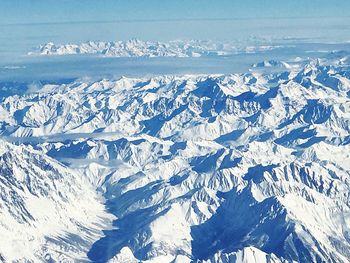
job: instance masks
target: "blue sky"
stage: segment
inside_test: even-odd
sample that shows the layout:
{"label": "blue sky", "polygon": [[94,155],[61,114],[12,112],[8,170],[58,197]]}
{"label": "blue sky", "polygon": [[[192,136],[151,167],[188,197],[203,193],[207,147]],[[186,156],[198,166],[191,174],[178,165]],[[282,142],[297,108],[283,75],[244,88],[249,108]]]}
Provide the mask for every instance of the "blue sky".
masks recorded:
{"label": "blue sky", "polygon": [[131,0],[127,1],[115,0],[0,0],[0,24],[15,23],[34,23],[57,22],[82,21],[141,20],[186,19],[219,19],[223,18],[227,19],[248,18],[314,17],[347,16],[350,9],[350,1],[342,0],[288,0],[223,0],[219,1],[207,0]]}
{"label": "blue sky", "polygon": [[291,37],[300,38],[325,39],[329,41],[350,40],[350,1],[344,0],[231,0],[216,1],[212,0],[83,0],[0,0],[0,53],[27,50],[34,46],[51,41],[58,43],[79,42],[90,40],[110,41],[137,38],[145,40],[203,39],[226,40],[246,39],[253,36],[270,38]]}

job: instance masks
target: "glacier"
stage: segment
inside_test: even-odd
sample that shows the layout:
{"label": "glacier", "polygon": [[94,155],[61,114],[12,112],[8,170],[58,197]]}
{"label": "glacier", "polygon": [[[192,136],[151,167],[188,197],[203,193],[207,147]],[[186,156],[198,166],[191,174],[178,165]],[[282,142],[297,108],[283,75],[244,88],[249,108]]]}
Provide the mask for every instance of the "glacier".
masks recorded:
{"label": "glacier", "polygon": [[202,262],[212,263],[239,262],[347,262],[350,257],[350,68],[348,53],[332,52],[320,59],[296,59],[292,61],[265,60],[254,64],[247,73],[227,74],[161,75],[150,77],[127,77],[93,80],[79,79],[61,83],[44,83],[38,88],[24,93],[5,96],[0,100],[0,231],[6,238],[0,239],[0,261],[11,262]]}

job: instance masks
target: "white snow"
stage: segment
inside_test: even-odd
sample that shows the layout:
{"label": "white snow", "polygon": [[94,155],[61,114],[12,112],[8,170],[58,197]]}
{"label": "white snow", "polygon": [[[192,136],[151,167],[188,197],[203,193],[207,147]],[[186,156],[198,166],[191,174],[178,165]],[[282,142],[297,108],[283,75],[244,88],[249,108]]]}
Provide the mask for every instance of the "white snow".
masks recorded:
{"label": "white snow", "polygon": [[58,55],[95,54],[108,57],[178,57],[176,58],[187,57],[218,56],[225,56],[240,53],[253,53],[276,49],[284,47],[285,46],[269,45],[243,47],[230,42],[226,43],[216,42],[212,41],[196,40],[185,41],[177,40],[167,42],[151,41],[144,41],[136,39],[131,39],[127,41],[103,42],[91,41],[75,44],[57,44],[50,42],[39,46],[39,47],[28,53],[28,55]]}
{"label": "white snow", "polygon": [[[49,257],[57,261],[86,259],[103,262],[277,262],[347,262],[350,257],[349,229],[350,167],[350,84],[348,67],[321,58],[321,60],[295,61],[296,67],[283,66],[282,72],[265,72],[257,69],[245,74],[215,75],[160,76],[152,78],[126,78],[94,81],[78,80],[69,84],[45,85],[35,93],[5,97],[0,104],[0,132],[2,139],[0,146],[0,232],[4,238],[0,238],[0,256],[9,261],[18,260],[47,261]],[[122,44],[136,56],[146,54],[137,48],[144,43],[135,41]],[[104,49],[105,43],[90,43],[85,48]],[[75,47],[70,47],[69,52],[77,52]],[[272,67],[270,62],[262,67]],[[108,224],[114,218],[113,225]]]}

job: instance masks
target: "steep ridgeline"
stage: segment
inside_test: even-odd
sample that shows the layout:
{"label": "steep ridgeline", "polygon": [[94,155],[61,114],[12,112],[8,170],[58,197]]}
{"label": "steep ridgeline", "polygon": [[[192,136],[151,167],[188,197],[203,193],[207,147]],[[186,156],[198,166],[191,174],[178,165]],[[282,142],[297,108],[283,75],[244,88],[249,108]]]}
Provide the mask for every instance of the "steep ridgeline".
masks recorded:
{"label": "steep ridgeline", "polygon": [[[206,76],[158,77],[150,79],[135,79],[103,80],[91,83],[77,82],[66,85],[47,85],[35,94],[8,97],[0,104],[1,134],[9,141],[26,142],[53,158],[68,165],[78,174],[82,174],[104,194],[108,211],[116,217],[112,229],[104,231],[104,236],[96,240],[87,253],[89,259],[96,262],[198,262],[347,262],[350,257],[350,97],[350,71],[345,65],[333,66],[312,62],[296,70],[263,75],[260,71],[226,76]],[[76,187],[76,183],[70,179],[70,187]]]}
{"label": "steep ridgeline", "polygon": [[47,156],[41,152],[33,150],[31,146],[16,146],[0,140],[0,230],[1,234],[0,243],[0,262],[57,262],[87,260],[86,254],[93,241],[101,236],[98,225],[104,223],[103,218],[107,219],[108,215],[104,212],[104,208],[91,184],[80,175]]}

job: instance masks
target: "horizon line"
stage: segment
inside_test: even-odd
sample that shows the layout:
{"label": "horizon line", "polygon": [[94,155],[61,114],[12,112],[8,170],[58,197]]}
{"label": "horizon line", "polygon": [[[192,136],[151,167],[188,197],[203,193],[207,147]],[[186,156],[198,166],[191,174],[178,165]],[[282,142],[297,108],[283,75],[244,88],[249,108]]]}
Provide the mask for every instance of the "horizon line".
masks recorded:
{"label": "horizon line", "polygon": [[4,23],[0,23],[0,26],[29,26],[52,25],[79,24],[102,24],[125,23],[145,23],[168,22],[189,22],[194,21],[192,22],[209,21],[235,21],[258,20],[278,20],[301,19],[321,19],[330,18],[334,19],[345,18],[350,18],[350,16],[291,16],[289,17],[248,17],[226,18],[179,18],[167,19],[163,18],[157,19],[127,19],[105,20],[86,20],[60,21],[32,22]]}

